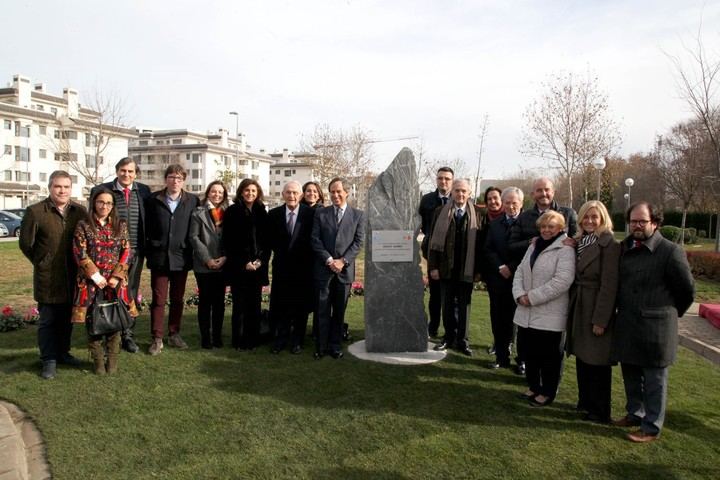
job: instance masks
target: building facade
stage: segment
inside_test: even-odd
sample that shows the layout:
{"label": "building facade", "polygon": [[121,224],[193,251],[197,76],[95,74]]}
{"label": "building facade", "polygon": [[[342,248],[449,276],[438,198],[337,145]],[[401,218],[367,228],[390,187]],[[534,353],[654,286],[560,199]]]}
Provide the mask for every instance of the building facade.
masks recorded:
{"label": "building facade", "polygon": [[68,171],[73,179],[72,198],[79,201],[85,201],[92,186],[114,176],[114,164],[127,154],[129,140],[135,137],[135,131],[108,120],[106,113],[83,107],[80,103],[78,92],[71,88],[64,88],[62,96],[49,95],[43,83],[32,84],[30,78],[14,74],[12,82],[5,88],[0,88],[0,149],[0,208],[22,208],[48,196],[47,182],[51,172],[60,169]]}

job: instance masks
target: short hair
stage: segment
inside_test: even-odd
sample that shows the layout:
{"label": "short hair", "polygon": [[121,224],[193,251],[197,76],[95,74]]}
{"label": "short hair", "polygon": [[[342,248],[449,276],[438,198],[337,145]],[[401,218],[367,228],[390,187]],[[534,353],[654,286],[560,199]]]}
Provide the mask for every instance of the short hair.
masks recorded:
{"label": "short hair", "polygon": [[140,173],[140,169],[139,166],[135,160],[130,157],[124,157],[118,161],[115,166],[115,170],[117,174],[120,168],[131,163],[135,164],[135,169],[136,173]]}
{"label": "short hair", "polygon": [[634,203],[627,209],[626,214],[626,220],[629,224],[630,220],[631,212],[636,208],[641,206],[645,206],[648,210],[650,215],[650,220],[652,223],[656,223],[658,227],[662,225],[663,219],[663,215],[662,211],[657,209],[654,205],[646,201],[639,201]]}
{"label": "short hair", "polygon": [[[310,185],[314,185],[319,194],[319,198],[317,203],[321,205],[324,205],[324,194],[322,188],[318,182],[314,181],[308,181],[301,187],[304,195],[307,189]],[[303,203],[307,203],[304,199],[304,198],[300,201]]]}
{"label": "short hair", "polygon": [[187,172],[182,165],[178,164],[170,164],[166,169],[164,175],[165,180],[169,175],[174,174],[178,174],[182,176],[184,181],[187,177]]}
{"label": "short hair", "polygon": [[208,201],[209,194],[212,187],[218,185],[222,186],[223,190],[223,199],[220,205],[227,206],[228,202],[228,193],[227,188],[221,180],[215,180],[210,182],[207,187],[205,191],[203,201],[206,202]]}
{"label": "short hair", "polygon": [[335,178],[331,179],[328,185],[328,190],[330,190],[333,184],[338,183],[336,182],[341,182],[342,185],[345,192],[350,193],[351,187],[351,186],[348,180],[342,177],[333,177]]}
{"label": "short hair", "polygon": [[514,193],[518,196],[521,206],[524,200],[524,193],[520,188],[513,186],[509,186],[504,189],[501,193],[501,199],[504,203],[506,196],[512,193]]}
{"label": "short hair", "polygon": [[601,220],[600,225],[595,229],[595,234],[598,235],[607,231],[608,232],[613,233],[613,225],[611,217],[604,204],[597,200],[591,200],[582,205],[578,213],[578,225],[579,227],[575,237],[579,239],[582,237],[582,221],[587,214],[589,210],[593,209],[593,208],[597,210]]}
{"label": "short hair", "polygon": [[244,178],[241,182],[237,189],[236,194],[234,201],[236,203],[243,203],[242,193],[248,186],[253,185],[257,188],[257,196],[254,203],[264,206],[263,199],[264,201],[264,196],[262,188],[259,183],[259,182],[254,179],[250,178]]}
{"label": "short hair", "polygon": [[291,180],[287,182],[283,185],[282,193],[283,191],[284,193],[286,189],[289,185],[293,184],[297,186],[301,193],[302,193],[302,190],[301,185],[298,181],[292,180]]}
{"label": "short hair", "polygon": [[453,192],[459,183],[463,183],[467,185],[469,191],[469,195],[472,196],[472,188],[471,184],[469,180],[464,178],[458,178],[453,180],[452,187]]}
{"label": "short hair", "polygon": [[452,168],[448,166],[443,166],[438,169],[436,174],[442,172],[447,172],[454,176],[454,172]]}
{"label": "short hair", "polygon": [[498,193],[501,197],[502,199],[502,190],[497,187],[493,186],[489,186],[485,191],[484,196],[484,203],[487,204],[488,197],[489,193],[494,191]]}
{"label": "short hair", "polygon": [[533,185],[533,192],[536,188],[536,184],[540,182],[548,182],[551,186],[554,191],[555,188],[554,183],[551,178],[544,176],[542,176],[535,179],[534,178]]}
{"label": "short hair", "polygon": [[65,178],[69,179],[72,184],[72,178],[70,174],[66,171],[62,170],[57,170],[52,172],[49,178],[48,183],[48,188],[50,189],[55,179],[60,178]]}
{"label": "short hair", "polygon": [[561,229],[564,229],[566,224],[565,217],[560,213],[556,211],[552,210],[548,210],[540,216],[536,222],[536,225],[539,229],[543,225],[547,224],[554,220],[557,222]]}

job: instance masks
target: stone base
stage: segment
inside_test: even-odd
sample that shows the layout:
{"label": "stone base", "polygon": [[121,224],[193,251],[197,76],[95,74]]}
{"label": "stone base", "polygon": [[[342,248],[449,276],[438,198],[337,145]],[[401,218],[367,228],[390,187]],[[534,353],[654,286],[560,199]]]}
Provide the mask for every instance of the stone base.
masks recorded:
{"label": "stone base", "polygon": [[446,351],[434,351],[433,348],[436,344],[428,342],[428,347],[426,352],[404,352],[382,353],[368,353],[365,344],[365,339],[351,344],[348,348],[349,353],[360,359],[365,360],[388,364],[401,365],[422,365],[434,363],[443,359],[446,355]]}

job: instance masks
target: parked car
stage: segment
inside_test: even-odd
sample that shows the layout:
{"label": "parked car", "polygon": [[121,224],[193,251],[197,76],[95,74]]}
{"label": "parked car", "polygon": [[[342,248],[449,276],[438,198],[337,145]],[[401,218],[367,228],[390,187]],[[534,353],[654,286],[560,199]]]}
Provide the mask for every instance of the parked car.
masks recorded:
{"label": "parked car", "polygon": [[4,210],[0,212],[0,224],[3,224],[11,235],[18,237],[20,236],[20,227],[22,219],[18,215]]}
{"label": "parked car", "polygon": [[25,213],[26,208],[17,208],[13,209],[6,209],[3,211],[12,213],[16,215],[22,219]]}
{"label": "parked car", "polygon": [[5,226],[4,224],[0,223],[0,237],[7,237],[9,234],[8,230]]}

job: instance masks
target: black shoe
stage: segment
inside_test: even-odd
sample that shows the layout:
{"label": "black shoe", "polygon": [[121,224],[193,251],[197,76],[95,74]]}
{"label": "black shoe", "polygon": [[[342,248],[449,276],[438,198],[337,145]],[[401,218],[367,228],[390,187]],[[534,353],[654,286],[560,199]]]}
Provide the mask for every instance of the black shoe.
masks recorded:
{"label": "black shoe", "polygon": [[282,349],[275,347],[273,347],[270,352],[273,354],[277,355],[280,354],[280,353]]}
{"label": "black shoe", "polygon": [[438,331],[432,331],[428,333],[429,338],[438,338]]}
{"label": "black shoe", "polygon": [[54,379],[56,375],[56,360],[47,360],[42,362],[42,366],[41,377],[46,380]]}
{"label": "black shoe", "polygon": [[314,351],[313,357],[315,360],[319,360],[323,358],[324,355],[320,352],[316,351],[315,353]]}
{"label": "black shoe", "polygon": [[122,343],[122,347],[126,352],[131,353],[136,353],[139,351],[139,347],[136,343],[132,337],[124,337]]}
{"label": "black shoe", "polygon": [[292,347],[291,352],[293,354],[299,354],[302,352],[302,348],[300,345],[296,345]]}
{"label": "black shoe", "polygon": [[346,342],[349,342],[353,340],[353,338],[349,331],[346,331],[343,335],[342,340]]}
{"label": "black shoe", "polygon": [[67,353],[60,356],[56,363],[77,367],[81,365],[81,361],[69,353]]}
{"label": "black shoe", "polygon": [[582,416],[582,420],[601,424],[608,424],[611,422],[610,418],[604,418],[599,415],[592,413],[586,413],[586,414]]}
{"label": "black shoe", "polygon": [[496,354],[496,350],[494,345],[491,346],[487,348],[487,353],[490,355],[494,355]]}
{"label": "black shoe", "polygon": [[552,398],[548,397],[545,401],[541,402],[537,400],[537,396],[536,396],[529,399],[529,404],[534,407],[544,407],[549,405],[553,402]]}
{"label": "black shoe", "polygon": [[433,349],[435,351],[445,351],[447,350],[449,346],[447,342],[443,341],[442,342],[436,345]]}
{"label": "black shoe", "polygon": [[459,352],[467,356],[472,357],[473,355],[473,351],[467,346],[466,346],[458,349]]}
{"label": "black shoe", "polygon": [[201,339],[201,348],[204,349],[212,349],[212,344],[209,340],[205,339]]}
{"label": "black shoe", "polygon": [[522,362],[518,364],[517,364],[514,370],[516,374],[523,376],[526,374],[526,369],[525,364],[526,363]]}
{"label": "black shoe", "polygon": [[332,351],[331,350],[330,355],[333,359],[339,359],[343,358],[344,355],[342,351]]}
{"label": "black shoe", "polygon": [[223,347],[223,343],[222,339],[214,339],[212,342],[212,346],[215,348],[221,348]]}

